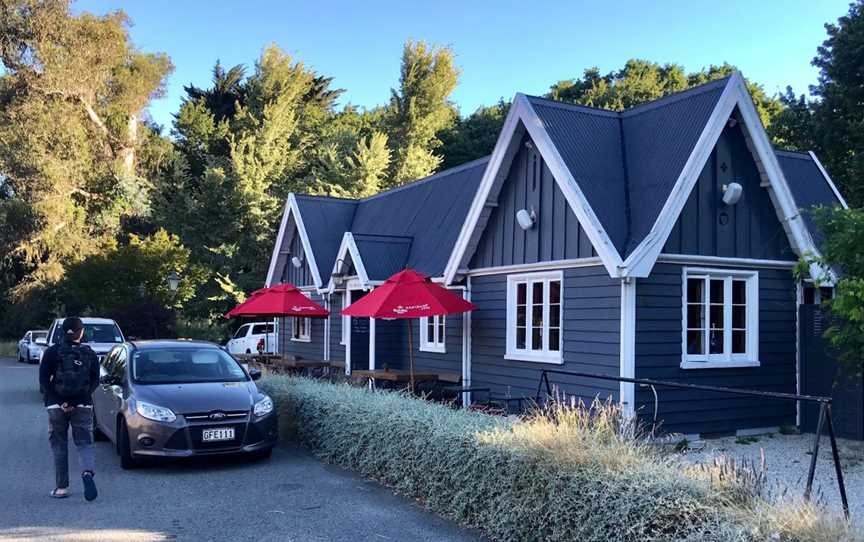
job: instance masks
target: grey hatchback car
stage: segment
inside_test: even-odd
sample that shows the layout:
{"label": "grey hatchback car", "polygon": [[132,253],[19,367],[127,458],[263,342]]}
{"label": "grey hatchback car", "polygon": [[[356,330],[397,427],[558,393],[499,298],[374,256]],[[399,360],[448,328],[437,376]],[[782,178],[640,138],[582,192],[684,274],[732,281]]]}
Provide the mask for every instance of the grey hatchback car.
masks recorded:
{"label": "grey hatchback car", "polygon": [[278,439],[278,422],[272,399],[259,391],[254,383],[261,375],[257,370],[248,371],[218,345],[204,342],[170,340],[126,342],[113,348],[101,363],[100,384],[93,394],[94,430],[97,438],[106,437],[115,444],[123,469],[135,468],[144,457],[183,457],[205,455],[242,453],[267,458]]}

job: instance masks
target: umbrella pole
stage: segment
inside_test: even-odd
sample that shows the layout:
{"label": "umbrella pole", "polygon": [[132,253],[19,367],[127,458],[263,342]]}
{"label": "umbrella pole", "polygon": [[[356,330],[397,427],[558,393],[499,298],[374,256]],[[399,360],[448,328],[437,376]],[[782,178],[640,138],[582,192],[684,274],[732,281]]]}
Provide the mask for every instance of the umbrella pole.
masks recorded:
{"label": "umbrella pole", "polygon": [[406,327],[408,334],[409,359],[410,375],[410,384],[412,395],[415,391],[414,372],[413,344],[413,342],[411,330],[410,319],[406,319]]}

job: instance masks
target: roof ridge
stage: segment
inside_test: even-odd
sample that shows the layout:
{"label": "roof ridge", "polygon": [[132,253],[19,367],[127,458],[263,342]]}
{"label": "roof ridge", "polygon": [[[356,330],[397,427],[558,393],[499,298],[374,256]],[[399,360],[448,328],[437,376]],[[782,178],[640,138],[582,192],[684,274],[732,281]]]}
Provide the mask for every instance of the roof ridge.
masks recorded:
{"label": "roof ridge", "polygon": [[356,238],[359,237],[364,239],[373,237],[390,239],[396,241],[396,240],[403,241],[409,241],[413,240],[413,236],[399,235],[384,234],[366,233],[360,233],[351,231],[352,235]]}
{"label": "roof ridge", "polygon": [[620,112],[621,117],[625,118],[633,116],[686,99],[705,93],[719,87],[725,87],[732,75],[723,78],[714,80],[663,96],[652,101],[630,107]]}
{"label": "roof ridge", "polygon": [[588,114],[602,114],[602,116],[617,117],[619,116],[619,112],[612,110],[598,107],[579,104],[538,96],[530,95],[525,96],[530,100],[536,100],[543,101],[546,105],[563,109],[573,109],[580,110]]}
{"label": "roof ridge", "polygon": [[440,171],[426,177],[410,181],[406,183],[369,196],[351,201],[362,202],[373,200],[385,196],[435,180],[448,175],[469,169],[489,160],[492,155],[488,155],[483,157]]}
{"label": "roof ridge", "polygon": [[313,200],[328,200],[337,203],[356,204],[358,200],[349,198],[345,198],[333,196],[312,194],[304,193],[294,193],[295,197],[297,198]]}
{"label": "roof ridge", "polygon": [[807,151],[800,151],[789,149],[782,149],[774,148],[775,155],[776,154],[782,155],[791,158],[812,161],[810,155]]}

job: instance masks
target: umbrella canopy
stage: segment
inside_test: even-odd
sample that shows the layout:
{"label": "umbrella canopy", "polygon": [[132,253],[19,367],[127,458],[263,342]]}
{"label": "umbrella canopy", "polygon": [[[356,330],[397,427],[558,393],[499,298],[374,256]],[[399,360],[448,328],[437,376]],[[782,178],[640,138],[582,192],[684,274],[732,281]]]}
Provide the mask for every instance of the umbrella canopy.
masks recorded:
{"label": "umbrella canopy", "polygon": [[286,283],[267,288],[259,289],[252,293],[250,298],[227,313],[224,317],[229,318],[243,316],[272,317],[285,316],[318,317],[328,317],[328,311],[308,298],[303,293],[290,283]]}
{"label": "umbrella canopy", "polygon": [[465,300],[460,296],[433,282],[427,276],[410,269],[406,269],[390,277],[381,285],[342,311],[343,315],[351,316],[394,319],[409,319],[468,312],[475,309],[475,305]]}

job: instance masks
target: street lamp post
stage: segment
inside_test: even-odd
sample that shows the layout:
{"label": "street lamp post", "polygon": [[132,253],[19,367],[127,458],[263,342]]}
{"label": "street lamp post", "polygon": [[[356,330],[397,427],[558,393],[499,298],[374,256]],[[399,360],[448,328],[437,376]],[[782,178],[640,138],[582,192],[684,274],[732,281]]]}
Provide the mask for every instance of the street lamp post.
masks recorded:
{"label": "street lamp post", "polygon": [[176,307],[173,301],[176,297],[176,294],[179,286],[180,280],[180,276],[173,269],[170,274],[166,278],[168,285],[172,298],[172,315],[174,316],[175,334],[176,336],[177,326],[177,320]]}

